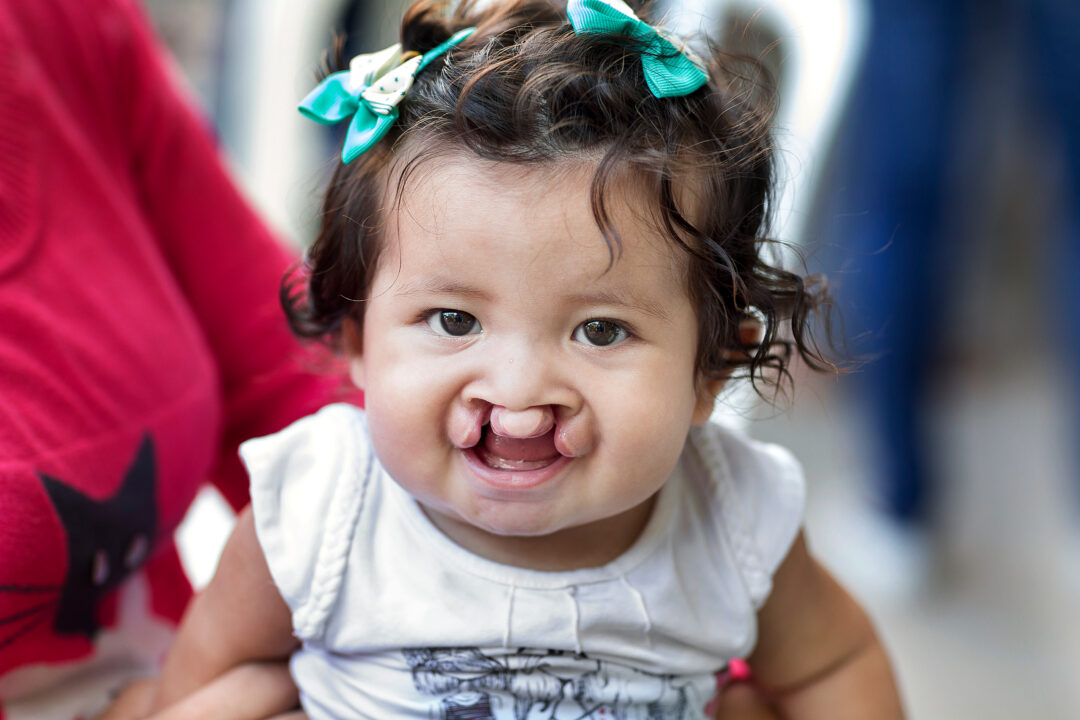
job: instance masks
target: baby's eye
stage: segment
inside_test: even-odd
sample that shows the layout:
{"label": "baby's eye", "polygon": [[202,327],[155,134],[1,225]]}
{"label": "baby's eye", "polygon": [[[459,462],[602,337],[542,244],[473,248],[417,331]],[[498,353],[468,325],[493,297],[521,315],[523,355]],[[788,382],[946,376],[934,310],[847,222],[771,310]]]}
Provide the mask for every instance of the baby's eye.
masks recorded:
{"label": "baby's eye", "polygon": [[481,326],[475,317],[468,313],[456,310],[443,309],[431,312],[427,319],[428,326],[436,333],[455,337],[478,333],[481,331]]}
{"label": "baby's eye", "polygon": [[629,337],[629,333],[620,325],[610,320],[597,319],[584,322],[576,328],[572,336],[574,340],[595,346],[610,346],[623,342]]}

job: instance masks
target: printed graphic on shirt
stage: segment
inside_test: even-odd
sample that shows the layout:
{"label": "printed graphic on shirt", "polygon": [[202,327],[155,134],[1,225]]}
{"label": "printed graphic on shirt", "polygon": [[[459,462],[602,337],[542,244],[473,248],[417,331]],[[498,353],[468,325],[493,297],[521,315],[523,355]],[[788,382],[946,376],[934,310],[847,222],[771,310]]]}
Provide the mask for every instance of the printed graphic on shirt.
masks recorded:
{"label": "printed graphic on shirt", "polygon": [[27,598],[28,603],[17,612],[0,617],[0,649],[12,644],[52,617],[54,631],[59,635],[81,635],[92,639],[99,630],[97,613],[100,601],[142,565],[148,555],[155,535],[157,522],[155,495],[157,476],[156,456],[151,438],[148,434],[142,440],[119,488],[109,497],[97,501],[61,480],[42,473],[37,474],[66,532],[67,568],[62,586],[52,587],[14,585],[0,586],[5,593]]}
{"label": "printed graphic on shirt", "polygon": [[503,654],[486,654],[477,648],[427,648],[402,651],[412,672],[414,686],[420,693],[439,699],[428,716],[442,720],[556,720],[564,718],[602,718],[616,720],[681,720],[694,717],[700,718],[704,700],[699,698],[690,680],[674,675],[653,674],[595,659],[581,653],[523,648]]}

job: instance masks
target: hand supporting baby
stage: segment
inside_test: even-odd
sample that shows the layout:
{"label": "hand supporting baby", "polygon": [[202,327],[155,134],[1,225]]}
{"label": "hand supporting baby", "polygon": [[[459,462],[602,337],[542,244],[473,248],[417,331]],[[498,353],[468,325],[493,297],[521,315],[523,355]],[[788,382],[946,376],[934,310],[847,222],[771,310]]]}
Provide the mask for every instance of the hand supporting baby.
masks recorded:
{"label": "hand supporting baby", "polygon": [[298,705],[297,689],[289,674],[287,660],[246,663],[230,670],[210,683],[166,708],[155,711],[154,706],[159,684],[153,679],[144,679],[128,685],[96,720],[307,720],[304,713],[295,709]]}

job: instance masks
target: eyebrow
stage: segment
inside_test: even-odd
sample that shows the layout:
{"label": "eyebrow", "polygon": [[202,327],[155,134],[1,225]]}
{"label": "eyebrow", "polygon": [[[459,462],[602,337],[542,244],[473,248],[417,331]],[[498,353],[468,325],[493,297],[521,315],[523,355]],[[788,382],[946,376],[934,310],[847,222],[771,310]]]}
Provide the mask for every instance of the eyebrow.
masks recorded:
{"label": "eyebrow", "polygon": [[594,292],[575,295],[570,298],[573,302],[588,305],[607,305],[635,310],[664,321],[671,319],[668,314],[661,305],[650,301],[627,298],[617,293],[608,291],[596,291]]}
{"label": "eyebrow", "polygon": [[[628,298],[614,291],[599,290],[594,292],[575,294],[566,299],[573,303],[583,305],[604,305],[635,310],[664,321],[670,320],[669,315],[662,306],[654,302]],[[482,300],[487,300],[490,296],[484,291],[452,279],[437,277],[431,277],[403,286],[393,294],[399,297],[421,294],[451,295]]]}
{"label": "eyebrow", "polygon": [[432,277],[408,284],[403,286],[393,293],[397,296],[407,296],[419,294],[434,294],[453,295],[481,299],[485,299],[489,296],[483,291],[451,279],[436,277]]}

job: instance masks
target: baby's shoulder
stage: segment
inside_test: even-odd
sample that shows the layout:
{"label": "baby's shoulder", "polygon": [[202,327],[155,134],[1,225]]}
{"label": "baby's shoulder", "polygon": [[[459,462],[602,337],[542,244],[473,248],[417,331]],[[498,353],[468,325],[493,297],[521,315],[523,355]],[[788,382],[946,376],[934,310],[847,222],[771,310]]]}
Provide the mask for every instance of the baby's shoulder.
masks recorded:
{"label": "baby's shoulder", "polygon": [[343,432],[352,432],[359,428],[366,430],[366,415],[364,409],[350,403],[342,402],[325,405],[314,413],[298,419],[280,431],[265,437],[300,437],[317,434],[322,435],[339,435]]}
{"label": "baby's shoulder", "polygon": [[707,522],[726,538],[755,606],[759,607],[771,589],[771,577],[789,550],[803,523],[805,507],[805,480],[801,466],[789,450],[778,445],[757,440],[736,429],[710,423],[693,429],[688,439],[685,462],[691,492],[699,494],[692,503],[697,512],[709,515]]}
{"label": "baby's shoulder", "polygon": [[336,461],[346,452],[365,449],[368,444],[365,415],[363,409],[347,403],[337,403],[325,406],[315,413],[297,420],[280,431],[269,435],[248,440],[240,445],[240,455],[251,474],[270,472],[287,473],[300,469],[312,467],[311,463],[316,462],[316,467],[325,468],[326,463]]}
{"label": "baby's shoulder", "polygon": [[687,445],[689,452],[696,456],[710,481],[716,485],[729,484],[737,486],[759,485],[763,483],[801,488],[804,484],[803,471],[800,463],[788,449],[780,445],[754,439],[741,430],[715,422],[710,422],[691,428]]}
{"label": "baby's shoulder", "polygon": [[276,586],[293,612],[294,631],[303,639],[320,635],[343,577],[346,558],[362,514],[366,508],[374,465],[362,409],[346,404],[333,404],[299,420],[275,434],[242,443],[240,452],[250,477],[251,505],[257,536]]}

